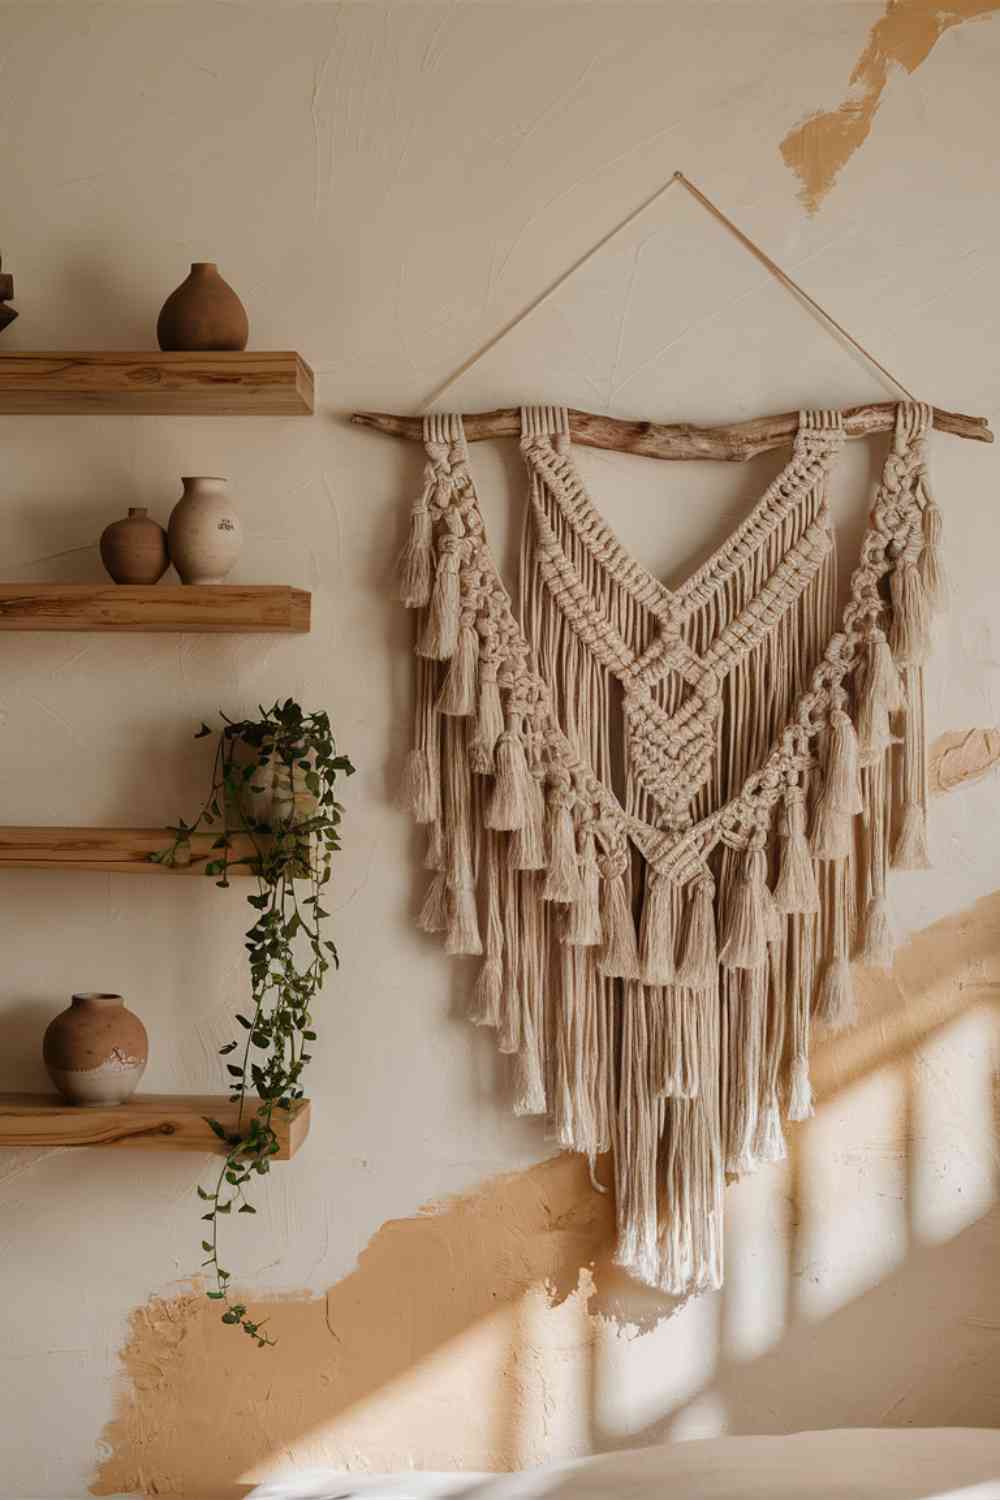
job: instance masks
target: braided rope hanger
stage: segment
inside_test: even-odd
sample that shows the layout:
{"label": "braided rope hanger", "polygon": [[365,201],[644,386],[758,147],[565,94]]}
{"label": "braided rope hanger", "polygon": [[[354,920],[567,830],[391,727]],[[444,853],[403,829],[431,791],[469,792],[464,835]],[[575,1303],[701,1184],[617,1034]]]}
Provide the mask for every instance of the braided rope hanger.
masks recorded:
{"label": "braided rope hanger", "polygon": [[[709,427],[628,420],[572,409],[568,410],[570,435],[577,444],[665,459],[745,461],[790,441],[799,426],[797,411],[729,425]],[[425,411],[515,329],[553,296],[582,266],[652,207],[675,183],[679,183],[702,205],[789,291],[796,296],[840,338],[847,342],[907,399],[914,399],[904,385],[685,175],[679,171],[604,236],[439,385],[422,404]],[[846,437],[859,438],[894,428],[896,402],[883,402],[847,408],[842,414]],[[467,442],[520,434],[520,409],[508,408],[465,416],[464,427]],[[356,412],[351,422],[390,435],[423,442],[423,417],[374,412]],[[986,419],[932,408],[933,427],[966,439],[993,443],[993,434]]]}

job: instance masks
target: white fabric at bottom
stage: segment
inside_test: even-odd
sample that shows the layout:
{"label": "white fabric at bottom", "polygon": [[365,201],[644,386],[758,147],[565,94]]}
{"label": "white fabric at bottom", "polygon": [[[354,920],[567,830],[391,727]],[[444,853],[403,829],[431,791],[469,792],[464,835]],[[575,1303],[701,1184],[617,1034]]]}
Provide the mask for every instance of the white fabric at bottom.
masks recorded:
{"label": "white fabric at bottom", "polygon": [[503,1475],[409,1473],[405,1475],[379,1476],[315,1470],[270,1481],[254,1490],[248,1500],[500,1500],[652,1500],[1000,1500],[1000,1430],[943,1428],[939,1429],[846,1429],[781,1436],[739,1437],[684,1442],[629,1451]]}

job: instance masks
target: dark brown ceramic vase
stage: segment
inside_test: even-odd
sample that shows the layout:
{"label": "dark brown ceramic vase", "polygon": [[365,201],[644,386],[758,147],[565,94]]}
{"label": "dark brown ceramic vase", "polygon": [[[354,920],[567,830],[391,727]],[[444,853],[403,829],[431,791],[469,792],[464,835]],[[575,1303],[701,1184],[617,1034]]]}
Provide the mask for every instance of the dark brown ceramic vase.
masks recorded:
{"label": "dark brown ceramic vase", "polygon": [[160,349],[166,351],[239,351],[246,347],[250,330],[247,313],[236,293],[219,274],[215,263],[194,263],[186,280],[167,298],[159,315],[157,333]]}
{"label": "dark brown ceramic vase", "polygon": [[104,1106],[123,1103],[133,1093],[145,1069],[148,1056],[148,1037],[141,1020],[126,1008],[120,995],[101,993],[83,993],[72,996],[72,1004],[51,1022],[45,1034],[43,1045],[44,1062],[54,1085],[70,1102],[81,1105]]}
{"label": "dark brown ceramic vase", "polygon": [[169,565],[166,531],[160,525],[149,517],[145,507],[130,507],[127,518],[111,523],[102,534],[100,542],[101,557],[108,575],[118,584],[144,585],[157,583]]}

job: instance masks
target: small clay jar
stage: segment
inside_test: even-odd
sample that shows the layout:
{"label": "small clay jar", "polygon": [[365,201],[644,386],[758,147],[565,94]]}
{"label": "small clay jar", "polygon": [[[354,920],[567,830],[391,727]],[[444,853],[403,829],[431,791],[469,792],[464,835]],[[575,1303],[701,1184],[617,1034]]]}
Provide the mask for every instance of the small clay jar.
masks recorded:
{"label": "small clay jar", "polygon": [[130,507],[127,518],[111,523],[102,534],[100,542],[101,557],[108,574],[117,584],[145,585],[156,584],[169,566],[166,532],[158,523],[150,518],[145,507]]}
{"label": "small clay jar", "polygon": [[170,515],[168,526],[168,547],[170,559],[184,584],[220,584],[234,565],[242,549],[242,525],[229,497],[225,478],[206,476],[187,476],[182,478],[183,493]]}
{"label": "small clay jar", "polygon": [[105,1106],[123,1103],[134,1091],[145,1069],[148,1056],[148,1037],[142,1021],[125,1007],[123,996],[104,993],[81,993],[73,996],[71,1005],[51,1022],[44,1035],[43,1058],[49,1075],[58,1091],[72,1103],[85,1106]]}
{"label": "small clay jar", "polygon": [[246,310],[236,293],[219,274],[215,263],[193,263],[188,277],[167,299],[160,312],[157,325],[157,338],[162,351],[239,351],[247,346],[249,326]]}

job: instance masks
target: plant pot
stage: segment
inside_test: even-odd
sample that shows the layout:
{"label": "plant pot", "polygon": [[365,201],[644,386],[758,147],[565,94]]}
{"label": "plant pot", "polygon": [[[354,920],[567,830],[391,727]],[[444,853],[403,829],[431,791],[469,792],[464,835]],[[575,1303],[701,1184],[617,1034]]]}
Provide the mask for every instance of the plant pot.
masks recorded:
{"label": "plant pot", "polygon": [[238,515],[228,497],[225,478],[209,476],[188,476],[182,478],[183,494],[171,513],[168,528],[168,544],[170,559],[184,584],[220,584],[234,565],[242,549],[242,526]]}
{"label": "plant pot", "polygon": [[247,313],[238,296],[219,274],[215,263],[193,263],[188,277],[167,299],[160,312],[157,325],[157,337],[162,351],[238,351],[246,348],[249,332]]}
{"label": "plant pot", "polygon": [[130,585],[146,585],[158,583],[169,565],[166,533],[162,527],[148,516],[147,509],[143,507],[130,507],[127,518],[111,523],[102,534],[100,542],[101,557],[106,570],[115,583]]}
{"label": "plant pot", "polygon": [[131,1096],[144,1072],[148,1056],[148,1037],[142,1021],[126,1008],[120,995],[101,993],[83,993],[72,996],[72,1004],[51,1022],[44,1036],[43,1057],[49,1075],[58,1091],[72,1103],[84,1106],[104,1106],[120,1104]]}
{"label": "plant pot", "polygon": [[318,808],[318,800],[306,785],[307,770],[299,765],[299,760],[307,760],[313,767],[315,763],[315,752],[311,750],[297,755],[291,767],[276,757],[273,763],[272,817],[274,825],[295,826],[315,816]]}
{"label": "plant pot", "polygon": [[[254,767],[254,776],[240,782],[235,797],[227,797],[229,827],[270,826],[273,814],[274,763],[270,757],[274,742],[268,741],[258,745],[234,736],[228,750],[232,765],[242,771]],[[267,757],[266,764],[261,764],[262,755]]]}

